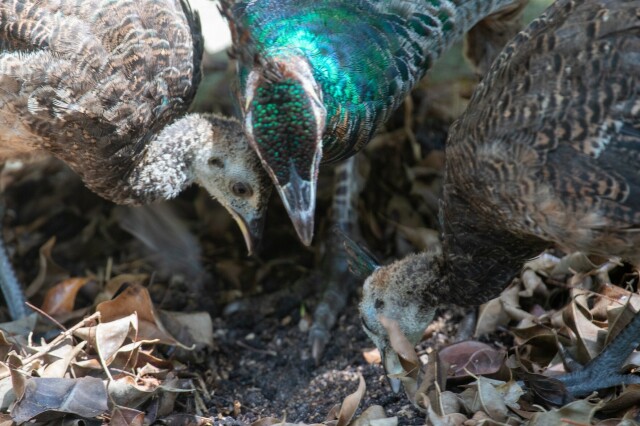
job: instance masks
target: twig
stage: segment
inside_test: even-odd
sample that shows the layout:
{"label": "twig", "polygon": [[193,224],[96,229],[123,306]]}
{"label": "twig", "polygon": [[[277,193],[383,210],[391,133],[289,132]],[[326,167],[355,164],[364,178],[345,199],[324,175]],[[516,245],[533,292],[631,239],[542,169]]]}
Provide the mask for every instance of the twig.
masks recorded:
{"label": "twig", "polygon": [[251,351],[272,356],[277,356],[277,353],[274,351],[259,349],[251,346],[241,341],[236,341],[235,343],[240,346]]}
{"label": "twig", "polygon": [[53,323],[62,330],[65,331],[68,329],[61,324],[61,323],[44,311],[29,302],[25,302],[27,306],[33,310]]}
{"label": "twig", "polygon": [[[86,318],[67,330],[64,331],[49,343],[45,345],[36,353],[22,360],[23,367],[27,366],[39,358],[47,354],[59,343],[74,333],[77,330],[89,323],[100,318],[101,315],[99,311]],[[0,380],[10,376],[10,372],[0,374]]]}

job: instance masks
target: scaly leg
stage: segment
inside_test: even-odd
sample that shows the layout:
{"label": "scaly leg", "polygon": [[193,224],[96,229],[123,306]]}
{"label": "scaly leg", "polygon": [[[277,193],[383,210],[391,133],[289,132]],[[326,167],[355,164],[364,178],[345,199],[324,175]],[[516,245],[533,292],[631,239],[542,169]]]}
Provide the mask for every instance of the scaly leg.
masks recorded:
{"label": "scaly leg", "polygon": [[628,357],[640,344],[640,312],[638,312],[631,321],[598,356],[580,370],[557,377],[555,378],[562,382],[570,393],[575,396],[582,396],[587,395],[597,390],[624,384],[640,384],[640,376],[620,373],[620,369]]}
{"label": "scaly leg", "polygon": [[0,201],[0,287],[7,305],[11,318],[14,320],[22,318],[28,315],[28,309],[26,305],[26,299],[23,291],[16,277],[11,264],[9,260],[2,236],[2,223],[4,216],[5,209],[3,203]]}
{"label": "scaly leg", "polygon": [[[309,341],[314,359],[318,363],[330,338],[330,330],[334,326],[338,316],[344,308],[351,292],[357,284],[357,279],[349,272],[347,258],[340,237],[334,232],[329,232],[329,236],[325,239],[326,247],[321,263],[321,272],[325,288],[323,296],[314,313],[314,321],[309,333]],[[357,156],[353,156],[335,168],[334,193],[331,214],[332,227],[336,227],[353,237],[359,236],[357,209],[358,198],[363,186],[358,175]]]}

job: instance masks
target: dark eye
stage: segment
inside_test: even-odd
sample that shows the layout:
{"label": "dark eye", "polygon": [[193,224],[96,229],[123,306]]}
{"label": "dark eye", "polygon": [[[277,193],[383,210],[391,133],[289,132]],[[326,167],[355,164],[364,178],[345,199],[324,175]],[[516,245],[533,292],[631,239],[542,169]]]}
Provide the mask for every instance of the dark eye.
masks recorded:
{"label": "dark eye", "polygon": [[208,164],[213,167],[224,168],[224,162],[219,158],[215,157],[212,157],[208,160]]}
{"label": "dark eye", "polygon": [[231,188],[234,195],[241,197],[250,197],[252,194],[252,190],[250,186],[242,182],[237,182],[233,184]]}

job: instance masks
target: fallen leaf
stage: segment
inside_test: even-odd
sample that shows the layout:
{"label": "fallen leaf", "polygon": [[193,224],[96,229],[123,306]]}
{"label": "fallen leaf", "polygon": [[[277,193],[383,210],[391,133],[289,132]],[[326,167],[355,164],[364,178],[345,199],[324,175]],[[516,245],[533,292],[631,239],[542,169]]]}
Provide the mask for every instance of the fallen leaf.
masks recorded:
{"label": "fallen leaf", "polygon": [[562,408],[540,413],[536,413],[531,419],[529,423],[530,426],[542,426],[566,424],[579,425],[591,425],[594,414],[603,406],[602,402],[594,404],[586,400],[577,400],[566,405]]}
{"label": "fallen leaf", "polygon": [[592,262],[583,252],[574,252],[562,258],[553,268],[550,273],[551,276],[572,274],[576,273],[581,274],[579,273],[585,274],[595,270],[599,267]]}
{"label": "fallen leaf", "polygon": [[54,261],[51,253],[56,241],[55,237],[52,237],[39,249],[39,267],[38,274],[25,291],[25,295],[29,298],[33,297],[39,290],[47,285],[62,281],[68,277],[68,272]]}
{"label": "fallen leaf", "polygon": [[144,412],[129,408],[119,406],[115,406],[112,411],[109,426],[143,426],[145,417]]}
{"label": "fallen leaf", "polygon": [[49,289],[42,304],[41,309],[45,312],[54,317],[58,315],[67,314],[73,311],[73,309],[78,291],[91,280],[88,278],[69,278],[56,285]]}
{"label": "fallen leaf", "polygon": [[77,379],[59,378],[33,378],[27,379],[24,393],[11,410],[11,416],[16,423],[26,422],[37,417],[50,419],[58,416],[62,413],[68,413],[88,418],[95,417],[106,412],[108,408],[107,401],[107,395],[103,381],[97,378],[85,377]]}
{"label": "fallen leaf", "polygon": [[374,405],[369,407],[359,416],[352,422],[351,422],[349,426],[397,426],[398,422],[398,417],[387,417],[387,416],[382,406]]}
{"label": "fallen leaf", "polygon": [[138,320],[137,340],[146,340],[151,341],[156,340],[163,344],[179,346],[184,349],[191,349],[174,338],[166,329],[157,315],[147,289],[140,285],[135,284],[129,286],[113,300],[100,303],[95,309],[100,312],[102,321],[108,322],[127,317],[136,312]]}
{"label": "fallen leaf", "polygon": [[574,288],[572,291],[573,300],[563,311],[563,317],[568,327],[570,327],[575,334],[577,339],[577,358],[582,363],[586,363],[595,357],[601,350],[603,346],[605,334],[601,328],[593,324],[591,315],[588,309],[588,303],[587,299],[591,294],[583,290]]}
{"label": "fallen leaf", "polygon": [[460,395],[467,411],[473,413],[480,411],[484,412],[493,420],[499,422],[503,422],[507,419],[509,412],[503,396],[496,388],[497,382],[480,376],[475,383],[468,385],[466,389]]}
{"label": "fallen leaf", "polygon": [[363,376],[358,372],[359,384],[357,390],[353,393],[347,396],[342,403],[338,417],[336,426],[347,426],[351,420],[361,401],[363,397],[366,390],[366,385]]}
{"label": "fallen leaf", "polygon": [[439,351],[439,355],[442,360],[450,365],[450,376],[458,378],[465,377],[494,374],[500,370],[504,364],[506,356],[505,352],[496,350],[487,344],[475,341],[465,341],[450,345]]}

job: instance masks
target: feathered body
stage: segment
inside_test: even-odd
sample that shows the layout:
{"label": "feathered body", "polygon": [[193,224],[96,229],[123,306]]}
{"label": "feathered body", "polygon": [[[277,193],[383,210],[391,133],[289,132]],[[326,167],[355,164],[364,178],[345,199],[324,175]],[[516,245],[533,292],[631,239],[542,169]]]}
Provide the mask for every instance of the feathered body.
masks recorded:
{"label": "feathered body", "polygon": [[276,184],[303,241],[310,242],[309,220],[312,232],[316,179],[320,161],[328,162],[343,159],[362,149],[442,52],[480,20],[490,14],[508,6],[518,8],[522,3],[511,0],[400,0],[386,1],[364,0],[286,0],[238,1],[228,0],[222,2],[234,36],[233,56],[238,59],[239,95],[250,140]]}
{"label": "feathered body", "polygon": [[248,228],[256,234],[269,191],[257,158],[250,150],[239,123],[218,116],[193,114],[181,117],[191,103],[200,80],[203,43],[198,16],[190,8],[186,0],[83,0],[2,0],[0,6],[0,156],[4,157],[34,150],[47,151],[66,162],[94,192],[114,202],[140,204],[173,197],[192,182],[200,183],[229,210],[249,237]]}
{"label": "feathered body", "polygon": [[[478,262],[478,256],[492,257],[497,265],[507,258],[514,259],[511,275],[517,273],[522,260],[535,255],[542,245],[554,244],[571,251],[581,251],[604,256],[619,256],[639,264],[640,231],[640,84],[640,0],[559,1],[507,46],[476,90],[464,115],[452,126],[447,146],[443,217],[445,251],[451,258],[454,276],[479,276],[467,263],[458,261],[459,256],[475,258],[488,280],[478,279],[487,288],[493,272],[484,258]],[[452,287],[455,297],[470,293],[457,285]],[[506,281],[497,273],[494,295]],[[485,247],[502,248],[503,252],[493,253]]]}
{"label": "feathered body", "polygon": [[352,253],[361,270],[375,270],[365,283],[361,314],[369,334],[386,357],[385,365],[391,373],[401,369],[379,318],[383,316],[397,321],[410,340],[417,342],[439,304],[477,305],[495,297],[520,270],[523,263],[552,245],[604,256],[617,256],[640,263],[640,113],[640,0],[558,0],[505,48],[475,91],[467,110],[451,128],[446,150],[446,171],[441,213],[443,233],[443,254],[421,253],[380,268],[364,253],[352,248]]}

